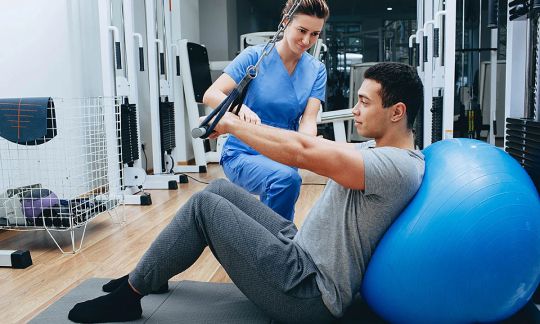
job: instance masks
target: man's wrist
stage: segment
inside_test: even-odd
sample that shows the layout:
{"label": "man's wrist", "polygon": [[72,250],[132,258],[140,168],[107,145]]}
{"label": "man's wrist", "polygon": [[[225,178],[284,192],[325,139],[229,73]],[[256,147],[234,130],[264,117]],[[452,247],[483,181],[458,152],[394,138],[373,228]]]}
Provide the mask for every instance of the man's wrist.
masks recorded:
{"label": "man's wrist", "polygon": [[232,130],[234,130],[234,126],[237,121],[239,121],[239,119],[233,118],[227,118],[224,120],[225,122],[223,126],[224,126],[225,133],[231,133]]}

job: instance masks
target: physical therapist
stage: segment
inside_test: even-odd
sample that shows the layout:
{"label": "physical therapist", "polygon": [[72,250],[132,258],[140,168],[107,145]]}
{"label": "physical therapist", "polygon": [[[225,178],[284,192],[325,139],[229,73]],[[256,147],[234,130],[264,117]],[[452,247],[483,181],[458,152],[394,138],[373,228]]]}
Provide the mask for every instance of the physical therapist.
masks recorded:
{"label": "physical therapist", "polygon": [[[325,65],[305,51],[315,44],[329,15],[329,10],[325,0],[303,0],[296,10],[283,34],[283,38],[259,65],[259,74],[250,84],[243,105],[238,114],[241,119],[256,124],[263,124],[316,136],[317,132],[316,118],[320,105],[325,99],[326,77]],[[263,203],[288,220],[293,220],[295,204],[298,198],[302,181],[297,169],[273,161],[265,157],[232,135],[229,135],[223,148],[220,163],[228,179],[254,195],[258,195]],[[222,74],[205,93],[203,100],[205,104],[215,109],[245,76],[248,67],[255,66],[263,51],[265,45],[258,45],[246,49],[224,70]],[[288,0],[281,15],[285,16],[295,4],[296,0]]]}

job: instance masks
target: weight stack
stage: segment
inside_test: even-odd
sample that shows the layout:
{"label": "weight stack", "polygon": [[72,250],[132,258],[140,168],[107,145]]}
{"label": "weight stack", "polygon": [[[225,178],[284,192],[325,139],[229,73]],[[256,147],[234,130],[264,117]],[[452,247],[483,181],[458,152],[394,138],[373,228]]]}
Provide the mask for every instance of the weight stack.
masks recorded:
{"label": "weight stack", "polygon": [[421,107],[418,112],[417,115],[415,122],[415,144],[421,151],[424,147],[423,143],[424,125],[424,114],[423,107]]}
{"label": "weight stack", "polygon": [[442,140],[443,126],[443,96],[437,97],[432,97],[432,106],[431,110],[432,114],[432,143],[434,143]]}
{"label": "weight stack", "polygon": [[160,122],[161,148],[162,152],[166,152],[170,154],[172,149],[176,147],[175,138],[175,124],[174,103],[166,101],[167,102],[160,102]]}
{"label": "weight stack", "polygon": [[121,137],[122,159],[123,163],[129,164],[139,159],[138,131],[137,122],[137,118],[136,105],[125,103],[121,105]]}
{"label": "weight stack", "polygon": [[530,176],[538,190],[540,187],[540,122],[537,122],[531,119],[522,119],[506,118],[506,152],[509,154],[521,164]]}

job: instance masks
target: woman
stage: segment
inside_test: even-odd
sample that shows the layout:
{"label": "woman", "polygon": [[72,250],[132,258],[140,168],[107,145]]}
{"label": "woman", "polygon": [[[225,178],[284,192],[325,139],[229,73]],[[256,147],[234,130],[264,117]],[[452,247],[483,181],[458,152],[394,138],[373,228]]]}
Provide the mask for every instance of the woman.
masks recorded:
{"label": "woman", "polygon": [[[326,84],[326,69],[322,63],[306,52],[318,39],[325,22],[330,13],[325,0],[304,0],[297,9],[283,35],[283,40],[276,43],[274,50],[259,64],[259,74],[250,84],[244,103],[238,114],[241,119],[257,124],[263,124],[290,130],[294,130],[311,135],[316,136],[317,132],[316,119],[320,104],[324,101]],[[223,148],[220,164],[229,180],[247,190],[252,194],[259,195],[261,201],[288,220],[292,220],[294,216],[294,207],[299,194],[302,180],[297,170],[266,158],[230,134]],[[265,45],[258,45],[246,49],[226,68],[224,72],[206,92],[202,102],[215,109],[237,85],[244,76],[249,66],[255,66],[262,53]],[[288,0],[282,14],[287,14],[297,0]]]}

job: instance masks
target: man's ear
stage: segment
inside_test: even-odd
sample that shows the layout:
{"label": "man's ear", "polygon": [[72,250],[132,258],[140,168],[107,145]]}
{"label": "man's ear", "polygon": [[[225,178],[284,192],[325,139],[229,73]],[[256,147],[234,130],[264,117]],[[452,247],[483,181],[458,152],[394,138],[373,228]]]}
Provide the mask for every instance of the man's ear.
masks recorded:
{"label": "man's ear", "polygon": [[392,117],[392,121],[396,122],[406,117],[406,105],[401,102],[400,102],[394,105],[394,107]]}

